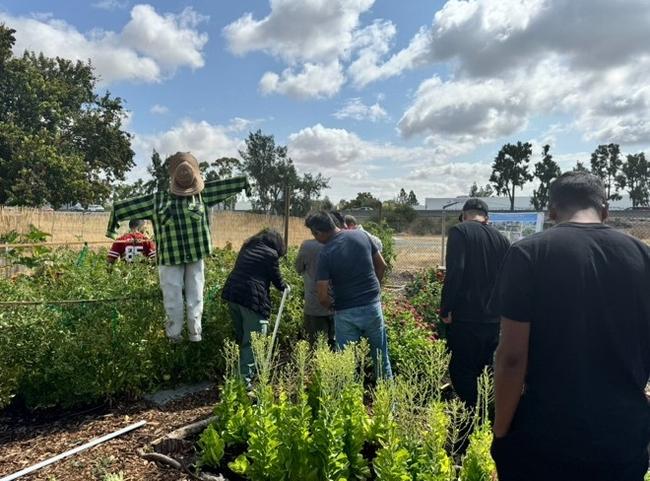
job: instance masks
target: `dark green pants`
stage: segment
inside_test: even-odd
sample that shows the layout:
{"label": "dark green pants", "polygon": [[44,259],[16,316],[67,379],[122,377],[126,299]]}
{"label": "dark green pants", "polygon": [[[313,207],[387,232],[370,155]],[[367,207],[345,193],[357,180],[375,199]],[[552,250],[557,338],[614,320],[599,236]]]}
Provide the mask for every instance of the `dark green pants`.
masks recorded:
{"label": "dark green pants", "polygon": [[335,338],[335,325],[333,316],[316,316],[304,314],[304,327],[307,339],[312,345],[317,339],[321,335],[325,335],[329,345],[333,347]]}
{"label": "dark green pants", "polygon": [[254,370],[254,358],[251,343],[251,333],[261,331],[261,325],[260,321],[264,319],[262,315],[237,303],[229,302],[229,308],[235,332],[235,337],[240,349],[240,372],[245,377],[250,376]]}

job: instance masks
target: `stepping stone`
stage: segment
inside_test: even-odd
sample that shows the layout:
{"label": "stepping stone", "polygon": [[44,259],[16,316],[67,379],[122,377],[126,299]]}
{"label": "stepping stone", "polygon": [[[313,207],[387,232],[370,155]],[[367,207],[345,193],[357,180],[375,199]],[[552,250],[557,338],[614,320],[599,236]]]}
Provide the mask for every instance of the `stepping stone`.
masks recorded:
{"label": "stepping stone", "polygon": [[191,385],[180,385],[173,389],[163,390],[145,395],[144,399],[159,407],[164,407],[169,403],[183,398],[189,395],[194,394],[214,388],[214,383],[207,382]]}

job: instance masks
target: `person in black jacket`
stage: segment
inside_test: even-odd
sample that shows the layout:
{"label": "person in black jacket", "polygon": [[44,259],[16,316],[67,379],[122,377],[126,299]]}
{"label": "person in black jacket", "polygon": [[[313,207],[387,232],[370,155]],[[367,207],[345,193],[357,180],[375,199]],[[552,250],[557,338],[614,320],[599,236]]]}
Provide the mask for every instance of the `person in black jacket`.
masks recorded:
{"label": "person in black jacket", "polygon": [[441,301],[441,318],[448,325],[447,334],[448,345],[452,355],[449,368],[452,384],[460,399],[470,406],[474,406],[477,401],[477,380],[484,368],[492,365],[493,356],[498,342],[499,330],[498,316],[488,310],[488,303],[497,278],[498,272],[509,246],[509,241],[493,227],[488,225],[488,205],[480,199],[473,198],[466,201],[463,207],[463,222],[450,229],[447,247],[446,264],[446,272]]}
{"label": "person in black jacket", "polygon": [[222,298],[228,302],[231,315],[234,326],[236,340],[240,348],[240,371],[245,378],[251,376],[254,361],[251,343],[251,332],[262,330],[260,321],[268,319],[271,310],[270,291],[271,282],[279,291],[284,291],[287,286],[280,273],[279,260],[287,253],[282,237],[277,231],[270,229],[265,229],[253,236],[244,243],[240,251],[233,269],[227,279],[222,292]]}

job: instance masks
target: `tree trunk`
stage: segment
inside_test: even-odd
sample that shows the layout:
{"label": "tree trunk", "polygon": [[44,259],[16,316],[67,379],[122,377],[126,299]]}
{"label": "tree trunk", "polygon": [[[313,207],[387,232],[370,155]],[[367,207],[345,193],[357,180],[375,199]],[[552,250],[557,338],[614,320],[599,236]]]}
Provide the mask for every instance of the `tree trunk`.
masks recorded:
{"label": "tree trunk", "polygon": [[510,203],[511,205],[510,210],[513,211],[515,210],[515,191],[516,187],[513,183],[512,193],[513,194],[509,195],[510,199]]}

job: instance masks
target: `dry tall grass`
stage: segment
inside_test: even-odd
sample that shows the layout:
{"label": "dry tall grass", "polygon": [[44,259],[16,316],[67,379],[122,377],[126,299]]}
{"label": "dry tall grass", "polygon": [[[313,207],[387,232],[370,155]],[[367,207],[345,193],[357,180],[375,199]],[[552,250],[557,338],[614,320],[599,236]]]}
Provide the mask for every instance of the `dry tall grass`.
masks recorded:
{"label": "dry tall grass", "polygon": [[[111,243],[109,239],[105,236],[109,215],[108,213],[82,213],[47,211],[38,209],[18,208],[0,208],[0,235],[13,231],[24,233],[28,232],[31,224],[45,232],[49,233],[48,242],[56,243],[81,242],[79,241]],[[284,229],[284,217],[227,211],[215,211],[212,215],[211,221],[213,245],[222,247],[229,243],[236,249],[240,247],[243,241],[263,228],[272,227],[283,233]],[[291,217],[289,227],[289,244],[294,246],[311,237],[309,230],[304,227],[304,219],[296,217]],[[125,231],[128,223],[124,223],[121,229]]]}

